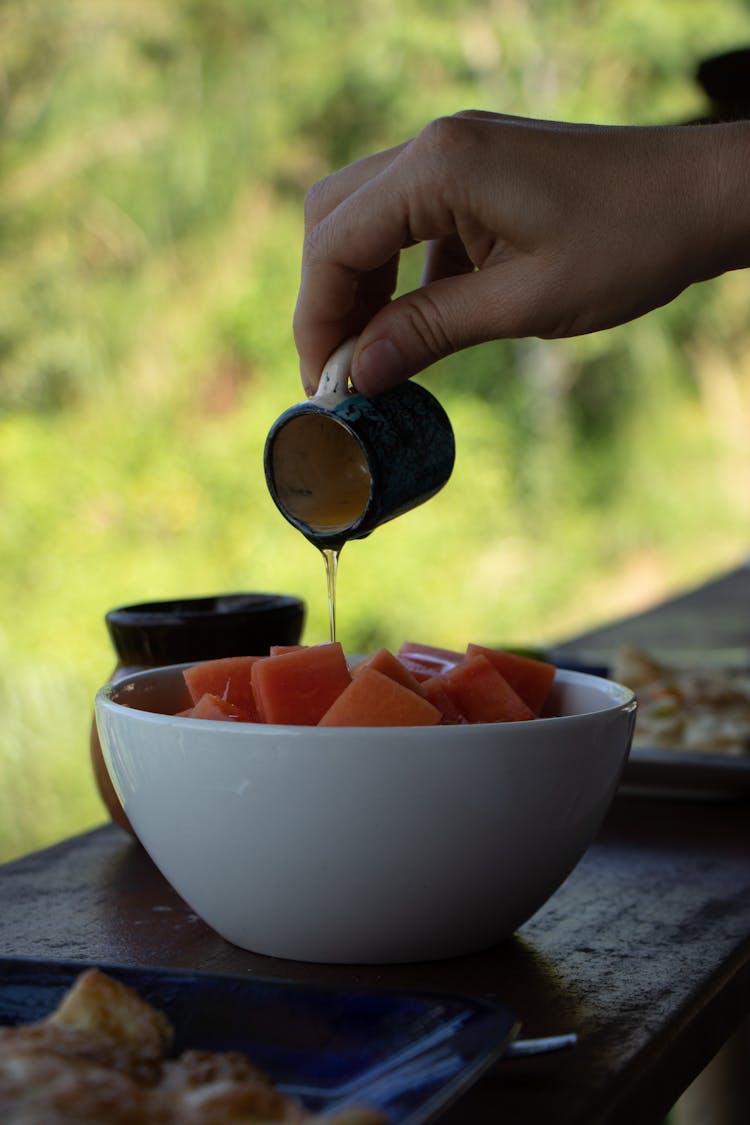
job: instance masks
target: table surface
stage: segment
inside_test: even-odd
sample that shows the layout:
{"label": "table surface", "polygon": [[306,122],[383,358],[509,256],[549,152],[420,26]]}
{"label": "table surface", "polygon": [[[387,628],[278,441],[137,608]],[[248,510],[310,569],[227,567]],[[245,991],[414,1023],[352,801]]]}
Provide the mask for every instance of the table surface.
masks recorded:
{"label": "table surface", "polygon": [[[404,966],[320,966],[261,957],[229,945],[200,921],[170,888],[140,847],[118,828],[108,825],[0,867],[0,956],[143,966],[164,966],[320,983],[342,988],[442,992],[491,998],[512,1007],[521,1018],[525,1037],[577,1032],[579,1045],[561,1053],[498,1063],[440,1118],[442,1125],[506,1121],[528,1125],[607,1125],[658,1122],[747,1014],[750,1005],[750,805],[739,795],[707,799],[695,794],[677,800],[659,791],[647,796],[618,795],[599,836],[561,888],[511,940],[476,956]],[[703,619],[700,647],[722,644],[722,620],[732,626],[732,643],[750,643],[750,569],[743,567],[679,601],[679,620],[694,614]],[[733,613],[715,614],[716,604],[734,603]],[[667,622],[676,604],[666,603]],[[648,617],[652,636],[657,614]]]}
{"label": "table surface", "polygon": [[606,660],[622,643],[630,643],[691,659],[691,654],[717,652],[723,661],[732,655],[747,657],[750,653],[750,559],[746,564],[735,568],[700,586],[679,593],[673,597],[641,612],[590,630],[555,646],[555,651],[576,655],[589,654],[594,663],[600,657]]}

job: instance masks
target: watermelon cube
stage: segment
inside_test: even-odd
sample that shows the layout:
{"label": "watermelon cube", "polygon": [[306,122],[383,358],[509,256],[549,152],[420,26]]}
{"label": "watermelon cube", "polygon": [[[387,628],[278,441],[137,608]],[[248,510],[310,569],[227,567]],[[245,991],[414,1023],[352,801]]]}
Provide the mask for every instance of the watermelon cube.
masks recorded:
{"label": "watermelon cube", "polygon": [[351,682],[321,718],[319,726],[410,726],[439,725],[442,717],[440,711],[422,696],[385,674],[373,668],[365,668]]}

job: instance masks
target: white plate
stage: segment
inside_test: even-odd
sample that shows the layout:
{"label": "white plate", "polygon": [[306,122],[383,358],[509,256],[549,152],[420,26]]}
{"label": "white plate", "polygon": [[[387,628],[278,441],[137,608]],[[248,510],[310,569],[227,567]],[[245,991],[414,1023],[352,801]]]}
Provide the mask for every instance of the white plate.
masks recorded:
{"label": "white plate", "polygon": [[631,751],[621,779],[620,791],[657,791],[662,794],[725,796],[750,795],[750,755],[739,757],[722,754],[677,750],[649,749],[634,747]]}

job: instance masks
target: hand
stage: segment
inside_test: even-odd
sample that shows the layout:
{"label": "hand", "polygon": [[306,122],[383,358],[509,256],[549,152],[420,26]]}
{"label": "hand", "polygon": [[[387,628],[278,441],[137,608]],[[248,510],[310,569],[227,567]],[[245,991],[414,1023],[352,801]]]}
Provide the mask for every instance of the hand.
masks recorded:
{"label": "hand", "polygon": [[[687,285],[750,262],[750,210],[745,193],[750,159],[749,125],[625,127],[574,125],[470,112],[435,120],[409,142],[356,162],[318,183],[308,192],[301,282],[293,326],[305,389],[312,394],[328,355],[348,336],[360,335],[352,366],[353,383],[364,393],[375,393],[412,376],[445,355],[491,339],[531,336],[550,338],[584,334],[623,323],[671,300]],[[418,288],[394,299],[401,251],[419,242],[427,243],[423,278]]]}

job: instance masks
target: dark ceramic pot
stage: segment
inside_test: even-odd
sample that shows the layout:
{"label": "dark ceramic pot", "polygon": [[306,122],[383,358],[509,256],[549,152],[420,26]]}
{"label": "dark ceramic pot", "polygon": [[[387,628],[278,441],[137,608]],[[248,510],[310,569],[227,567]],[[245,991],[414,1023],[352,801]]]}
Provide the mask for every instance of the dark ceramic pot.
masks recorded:
{"label": "dark ceramic pot", "polygon": [[285,518],[320,549],[338,549],[346,540],[364,538],[377,527],[434,496],[449,480],[455,462],[455,440],[450,421],[440,402],[422,386],[409,380],[369,399],[349,386],[349,369],[355,341],[348,341],[336,351],[325,367],[317,394],[285,411],[270,429],[264,449],[264,468],[270,495]]}
{"label": "dark ceramic pot", "polygon": [[[116,656],[116,665],[110,677],[111,682],[137,671],[163,666],[231,656],[267,654],[271,645],[299,644],[305,620],[305,603],[295,596],[263,593],[233,593],[221,595],[134,604],[111,609],[104,618]],[[112,819],[134,835],[132,828],[114,789],[103,758],[95,722],[91,731],[91,759],[98,791]]]}

